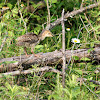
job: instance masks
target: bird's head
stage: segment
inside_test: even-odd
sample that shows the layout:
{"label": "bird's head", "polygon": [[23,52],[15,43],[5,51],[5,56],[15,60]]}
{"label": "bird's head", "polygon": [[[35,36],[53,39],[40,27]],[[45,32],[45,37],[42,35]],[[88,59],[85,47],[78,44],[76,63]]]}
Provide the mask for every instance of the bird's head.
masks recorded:
{"label": "bird's head", "polygon": [[54,36],[49,30],[45,30],[41,35],[41,40],[45,39],[47,37],[53,37]]}

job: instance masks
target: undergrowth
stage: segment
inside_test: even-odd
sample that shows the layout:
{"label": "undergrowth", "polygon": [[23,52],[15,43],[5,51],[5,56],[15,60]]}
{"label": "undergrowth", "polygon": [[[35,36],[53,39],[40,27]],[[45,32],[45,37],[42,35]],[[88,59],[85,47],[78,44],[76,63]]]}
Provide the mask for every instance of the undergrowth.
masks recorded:
{"label": "undergrowth", "polygon": [[[35,72],[28,75],[11,76],[7,76],[0,78],[0,100],[44,100],[77,100],[99,100],[100,96],[100,89],[99,85],[93,84],[90,80],[100,81],[100,73],[95,72],[96,68],[100,67],[99,63],[97,63],[93,60],[92,62],[90,59],[86,58],[79,59],[78,57],[73,57],[73,58],[70,65],[68,66],[69,70],[66,70],[65,87],[66,88],[63,88],[62,83],[62,77],[63,76],[58,73],[48,72],[41,72],[35,73]],[[35,13],[29,12],[26,11],[28,10],[23,10],[24,8],[20,6],[18,8],[17,1],[11,0],[8,3],[7,0],[1,0],[0,3],[0,9],[1,9],[5,6],[9,7],[9,9],[4,11],[3,15],[0,19],[0,45],[4,44],[3,45],[3,47],[0,47],[2,49],[0,53],[0,59],[15,56],[19,56],[20,54],[24,54],[23,49],[22,47],[17,47],[16,44],[16,38],[26,33],[27,32],[35,32],[33,33],[38,34],[41,32],[42,28],[42,24],[46,22],[47,21],[47,17],[48,15],[46,5],[43,9],[39,9],[35,11],[33,12]],[[76,38],[79,34],[80,44],[75,45],[74,49],[78,49],[89,48],[89,53],[95,46],[95,44],[99,44],[100,36],[99,37],[100,31],[100,8],[98,7],[97,7],[90,10],[88,10],[81,14],[68,18],[66,22],[65,20],[66,36],[66,49],[67,49],[71,50],[73,45],[71,42],[71,38]],[[61,25],[58,25],[51,30],[52,32],[55,36],[52,38],[47,38],[35,47],[35,53],[41,52],[45,53],[46,52],[51,52],[55,50],[58,50],[62,48],[62,33],[61,35],[62,30]],[[81,0],[55,0],[50,4],[52,5],[50,9],[51,15],[51,22],[55,21],[59,17],[61,17],[61,13],[63,8],[64,8],[66,13],[69,11],[70,12],[76,9],[80,9],[81,1]],[[95,3],[94,0],[84,0],[83,5],[84,7],[91,4]],[[30,4],[34,6],[34,10],[35,9],[40,5],[34,3],[30,0]],[[22,0],[23,1],[19,3],[19,5],[24,4],[24,7],[28,7],[26,1]],[[84,78],[88,80],[84,82],[81,80],[76,80],[79,78]],[[19,13],[19,8],[23,16],[23,19],[21,17]],[[24,18],[27,27],[26,31],[25,25],[23,21]],[[30,48],[27,48],[28,54],[30,54]],[[89,22],[86,19],[86,15],[89,20]],[[56,66],[51,66],[56,69],[57,64]],[[70,31],[67,30],[67,28],[70,28]],[[62,70],[61,67],[62,67],[60,64],[60,70]],[[4,41],[5,37],[7,39]],[[90,21],[91,25],[89,25]],[[1,11],[0,14],[2,13]]]}

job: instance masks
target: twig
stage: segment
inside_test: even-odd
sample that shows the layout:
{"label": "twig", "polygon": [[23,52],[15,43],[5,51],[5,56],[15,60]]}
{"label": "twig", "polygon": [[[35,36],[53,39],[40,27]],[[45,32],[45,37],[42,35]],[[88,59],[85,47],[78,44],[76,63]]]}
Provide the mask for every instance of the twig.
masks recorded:
{"label": "twig", "polygon": [[[4,45],[7,38],[7,36],[5,36],[1,45],[0,52],[2,51]],[[5,35],[9,34],[7,33],[7,31]]]}
{"label": "twig", "polygon": [[27,28],[26,23],[23,18],[19,5],[19,0],[18,1],[18,5],[19,11],[22,21],[23,21],[26,32],[27,34]]}
{"label": "twig", "polygon": [[100,100],[100,96],[95,93],[83,82],[83,83],[88,89],[88,90],[98,97]]}
{"label": "twig", "polygon": [[67,69],[72,59],[74,47],[75,47],[75,43],[74,42],[71,52],[71,56],[68,62],[66,69]]}
{"label": "twig", "polygon": [[83,25],[88,33],[90,32],[88,30],[82,19],[80,15],[79,16],[80,18],[83,24]]}
{"label": "twig", "polygon": [[[81,29],[79,31],[77,38],[79,38],[80,34],[83,29],[84,28],[86,27],[81,27]],[[88,27],[90,25],[88,24],[84,26]]]}
{"label": "twig", "polygon": [[21,61],[21,54],[20,56],[20,60],[17,65],[20,72],[21,75],[21,71],[23,70],[22,64],[30,60],[31,58],[32,60],[33,55],[33,53],[31,56],[24,61]]}
{"label": "twig", "polygon": [[84,0],[82,0],[82,2],[80,8],[84,7],[83,6],[83,4]]}
{"label": "twig", "polygon": [[50,10],[49,7],[50,9],[49,3],[49,2],[50,1],[46,0],[47,4],[48,15],[47,20],[47,24],[50,28]]}
{"label": "twig", "polygon": [[[60,73],[62,76],[62,72],[56,69],[54,69],[51,67],[45,66],[45,67],[33,69],[25,70],[21,71],[21,74],[27,74],[35,72],[43,71],[47,71],[56,73]],[[12,71],[14,72],[9,72],[0,74],[0,78],[1,77],[9,75],[15,76],[16,75],[20,75],[20,71]]]}
{"label": "twig", "polygon": [[38,6],[31,14],[28,18],[29,21],[30,18],[33,14],[38,8]]}
{"label": "twig", "polygon": [[[74,17],[73,16],[83,12],[87,10],[91,9],[100,5],[100,1],[94,4],[92,4],[90,5],[77,10],[75,10],[69,13],[67,13],[64,15],[64,19],[66,19],[70,17],[70,16]],[[58,19],[52,23],[50,23],[50,27],[47,25],[46,27],[50,29],[57,25],[61,23],[61,21],[62,17]]]}
{"label": "twig", "polygon": [[97,69],[100,73],[100,68],[98,67],[97,68]]}
{"label": "twig", "polygon": [[63,8],[62,15],[62,22],[61,20],[62,28],[62,48],[63,58],[62,56],[63,61],[62,74],[63,72],[62,84],[64,88],[65,86],[65,73],[66,61],[65,48],[65,31],[64,18],[64,10]]}
{"label": "twig", "polygon": [[[71,52],[72,53],[67,65],[66,69],[67,69],[71,61],[73,54],[73,50],[75,46],[75,44],[74,42]],[[90,26],[88,25],[90,24],[86,25],[80,29],[78,34],[77,39],[79,38],[80,34],[83,29],[84,28]]]}
{"label": "twig", "polygon": [[95,84],[100,85],[100,81],[91,80],[89,81],[94,83],[92,84]]}
{"label": "twig", "polygon": [[[49,22],[46,22],[42,24],[43,29],[44,29],[44,25],[45,25]],[[57,20],[55,19],[57,18],[50,20],[51,21]]]}
{"label": "twig", "polygon": [[37,81],[37,85],[38,83],[37,88],[36,99],[34,100],[39,100],[39,86],[41,85],[41,81],[43,76],[45,73],[46,72],[42,72],[40,76]]}
{"label": "twig", "polygon": [[[90,80],[89,81],[89,82],[93,82],[93,84],[100,85],[100,81]],[[81,81],[84,82],[82,81],[86,82],[88,80],[85,78],[77,78],[77,81]]]}
{"label": "twig", "polygon": [[96,34],[94,29],[92,25],[88,19],[85,13],[84,12],[85,18],[89,24],[92,29],[93,30],[95,39],[97,40]]}
{"label": "twig", "polygon": [[[29,66],[36,64],[41,65],[45,65],[43,64],[48,65],[54,64],[53,65],[58,63],[62,63],[62,54],[63,56],[61,49],[60,51],[54,50],[56,51],[46,53],[42,53],[42,54],[40,53],[38,54],[41,54],[41,57],[37,58],[39,57],[33,57],[35,56],[31,57],[30,61],[29,58],[27,61],[26,55],[22,55],[21,57],[22,61],[22,66],[24,67],[28,65],[28,66],[31,65]],[[99,47],[95,47],[97,48],[94,48],[93,52],[88,53],[88,49],[90,48],[82,49],[73,50],[73,56],[78,56],[79,58],[80,59],[84,57],[86,57],[97,61],[100,60],[100,49]],[[5,65],[1,68],[0,67],[0,72],[3,72],[11,69],[14,70],[16,68],[18,68],[18,62],[20,62],[20,56],[17,56],[13,57],[0,59],[0,63]],[[67,60],[70,59],[71,55],[71,50],[67,50],[65,51],[66,55],[66,58]],[[12,63],[9,64],[6,64],[7,60],[8,61]],[[14,63],[11,62],[12,61],[14,61]]]}

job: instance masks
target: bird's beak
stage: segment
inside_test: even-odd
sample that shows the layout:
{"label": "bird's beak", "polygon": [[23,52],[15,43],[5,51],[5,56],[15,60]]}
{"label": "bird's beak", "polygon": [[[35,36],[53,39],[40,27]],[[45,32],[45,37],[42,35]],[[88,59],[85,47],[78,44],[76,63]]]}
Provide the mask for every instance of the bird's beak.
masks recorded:
{"label": "bird's beak", "polygon": [[51,31],[51,37],[55,36],[54,35]]}

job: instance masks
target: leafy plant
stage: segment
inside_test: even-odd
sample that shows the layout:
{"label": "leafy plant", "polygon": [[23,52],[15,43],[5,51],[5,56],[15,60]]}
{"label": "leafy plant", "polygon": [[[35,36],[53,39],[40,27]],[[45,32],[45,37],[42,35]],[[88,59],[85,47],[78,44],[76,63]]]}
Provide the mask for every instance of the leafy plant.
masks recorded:
{"label": "leafy plant", "polygon": [[1,93],[1,98],[4,99],[17,100],[21,98],[23,98],[24,100],[26,93],[27,92],[21,91],[21,87],[16,85],[11,86],[7,81],[5,84],[5,87],[0,87]]}
{"label": "leafy plant", "polygon": [[52,93],[48,98],[48,100],[53,100],[51,99],[57,100],[61,100],[61,99],[65,100],[69,100],[67,99],[71,100],[78,97],[76,96],[79,95],[81,93],[80,88],[78,85],[77,81],[76,80],[77,77],[74,75],[72,75],[72,78],[68,76],[68,80],[66,77],[66,81],[65,88],[63,88],[62,83],[61,83],[59,74],[57,74],[57,80],[56,81],[57,85],[52,85],[56,88],[55,89]]}

